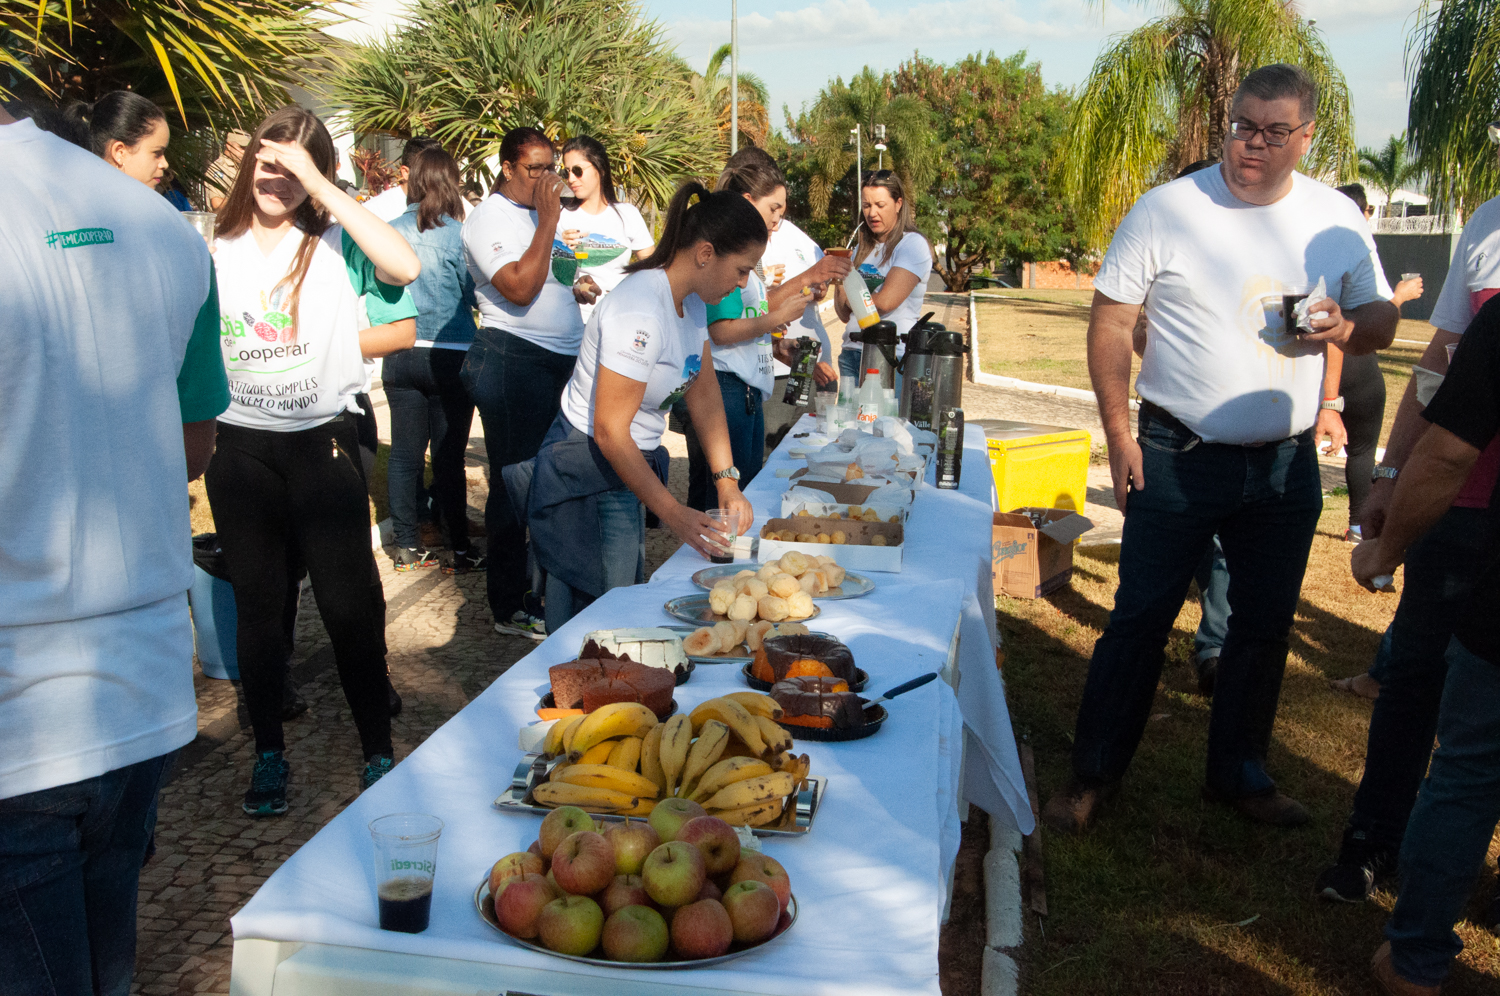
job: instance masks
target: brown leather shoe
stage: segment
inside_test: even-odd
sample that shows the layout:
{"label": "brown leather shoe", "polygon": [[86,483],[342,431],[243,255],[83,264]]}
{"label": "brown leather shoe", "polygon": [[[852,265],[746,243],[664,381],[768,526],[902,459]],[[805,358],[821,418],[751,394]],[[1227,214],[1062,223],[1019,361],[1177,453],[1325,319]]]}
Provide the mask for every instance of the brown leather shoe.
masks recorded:
{"label": "brown leather shoe", "polygon": [[1246,818],[1258,823],[1287,828],[1304,825],[1311,821],[1310,814],[1302,804],[1277,790],[1253,796],[1226,798],[1205,786],[1201,794],[1205,800],[1230,806]]}
{"label": "brown leather shoe", "polygon": [[1397,974],[1392,964],[1391,945],[1388,940],[1379,947],[1372,958],[1371,973],[1382,991],[1392,996],[1438,996],[1442,986],[1431,986],[1419,985],[1408,981]]}
{"label": "brown leather shoe", "polygon": [[1053,794],[1042,811],[1041,818],[1047,827],[1059,833],[1076,834],[1087,829],[1103,806],[1112,799],[1118,790],[1118,782],[1095,786],[1086,784],[1075,777],[1065,786]]}

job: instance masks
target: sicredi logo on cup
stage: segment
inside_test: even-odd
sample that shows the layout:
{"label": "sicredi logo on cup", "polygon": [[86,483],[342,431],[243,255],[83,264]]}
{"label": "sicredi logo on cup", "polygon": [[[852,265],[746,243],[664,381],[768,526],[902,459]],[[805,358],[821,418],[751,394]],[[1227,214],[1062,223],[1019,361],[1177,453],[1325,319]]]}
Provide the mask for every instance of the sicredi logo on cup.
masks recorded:
{"label": "sicredi logo on cup", "polygon": [[392,872],[401,871],[413,871],[422,872],[428,875],[433,875],[435,871],[435,863],[430,861],[410,861],[391,859],[388,866]]}

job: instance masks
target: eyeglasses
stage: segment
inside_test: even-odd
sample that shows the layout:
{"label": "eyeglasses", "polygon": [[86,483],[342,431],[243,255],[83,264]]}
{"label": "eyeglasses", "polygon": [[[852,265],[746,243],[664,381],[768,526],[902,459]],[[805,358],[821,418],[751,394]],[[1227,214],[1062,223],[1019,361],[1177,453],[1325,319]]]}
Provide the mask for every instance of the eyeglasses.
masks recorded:
{"label": "eyeglasses", "polygon": [[1267,145],[1274,147],[1284,147],[1294,133],[1311,123],[1315,119],[1310,119],[1290,128],[1279,126],[1258,127],[1246,122],[1237,121],[1230,123],[1230,135],[1235,141],[1247,142],[1258,133],[1263,135]]}
{"label": "eyeglasses", "polygon": [[553,165],[549,163],[543,164],[526,164],[521,167],[525,170],[528,177],[534,179],[540,176],[548,170],[553,169]]}
{"label": "eyeglasses", "polygon": [[571,167],[563,166],[558,169],[559,175],[565,178],[570,174],[575,178],[581,178],[584,174],[586,170],[584,166],[580,165],[575,165]]}

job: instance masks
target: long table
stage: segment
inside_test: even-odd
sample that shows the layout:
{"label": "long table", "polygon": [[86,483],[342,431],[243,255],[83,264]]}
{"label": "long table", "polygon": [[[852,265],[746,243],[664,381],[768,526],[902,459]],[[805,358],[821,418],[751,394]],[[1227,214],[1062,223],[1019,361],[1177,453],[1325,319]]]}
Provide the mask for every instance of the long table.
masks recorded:
{"label": "long table", "polygon": [[[535,838],[540,816],[495,811],[490,803],[507,790],[519,756],[518,729],[531,722],[551,665],[574,658],[589,630],[668,623],[662,603],[693,590],[688,576],[706,562],[684,547],[645,584],[609,592],[504,674],[281,866],[231,921],[235,939],[232,991],[237,996],[520,993],[545,995],[744,992],[778,996],[925,993],[938,996],[937,942],[958,841],[962,800],[979,805],[1003,822],[1029,832],[1031,821],[994,657],[994,628],[989,568],[989,474],[982,431],[966,434],[964,488],[952,493],[922,488],[913,507],[902,572],[873,574],[877,590],[857,600],[822,601],[813,628],[839,636],[871,676],[867,696],[932,670],[946,676],[887,704],[892,716],[875,737],[844,744],[797,743],[828,783],[811,832],[797,839],[767,839],[763,849],[787,868],[799,906],[798,925],[771,944],[722,966],[685,972],[596,968],[532,952],[503,938],[479,918],[471,896],[496,858],[524,848]],[[397,810],[433,813],[446,822],[437,860],[431,926],[419,936],[379,931],[368,821]],[[789,455],[803,422],[746,490],[760,521],[777,513],[786,483],[774,471],[796,465]],[[745,685],[733,665],[701,665],[675,695],[682,708]]]}

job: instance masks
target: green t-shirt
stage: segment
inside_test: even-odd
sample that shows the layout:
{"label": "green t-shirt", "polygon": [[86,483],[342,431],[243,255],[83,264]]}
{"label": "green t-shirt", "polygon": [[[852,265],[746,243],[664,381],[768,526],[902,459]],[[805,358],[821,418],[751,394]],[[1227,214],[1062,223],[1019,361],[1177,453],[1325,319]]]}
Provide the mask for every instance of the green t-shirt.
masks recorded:
{"label": "green t-shirt", "polygon": [[226,410],[230,402],[227,378],[219,345],[220,319],[217,283],[211,262],[208,295],[198,312],[176,381],[182,422],[186,424],[215,418]]}
{"label": "green t-shirt", "polygon": [[387,324],[406,318],[415,318],[418,312],[407,286],[394,286],[379,282],[374,264],[345,230],[342,234],[341,247],[350,282],[356,293],[364,296],[365,311],[371,326]]}

